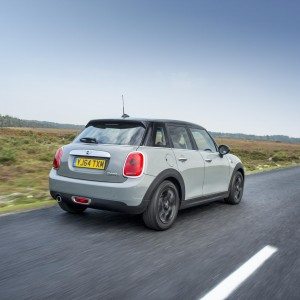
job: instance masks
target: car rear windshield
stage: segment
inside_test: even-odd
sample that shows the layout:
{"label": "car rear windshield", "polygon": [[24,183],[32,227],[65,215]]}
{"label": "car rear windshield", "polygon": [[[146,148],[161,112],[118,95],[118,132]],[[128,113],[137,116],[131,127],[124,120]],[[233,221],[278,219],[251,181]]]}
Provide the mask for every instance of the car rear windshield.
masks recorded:
{"label": "car rear windshield", "polygon": [[93,142],[99,144],[105,144],[128,145],[140,145],[145,131],[145,128],[142,123],[128,122],[106,122],[104,123],[100,122],[90,124],[75,138],[74,142]]}

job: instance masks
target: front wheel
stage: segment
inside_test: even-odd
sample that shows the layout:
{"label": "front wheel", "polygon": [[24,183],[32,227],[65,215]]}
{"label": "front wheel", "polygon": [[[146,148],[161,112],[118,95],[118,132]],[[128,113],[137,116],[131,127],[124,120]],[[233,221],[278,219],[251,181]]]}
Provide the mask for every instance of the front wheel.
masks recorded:
{"label": "front wheel", "polygon": [[146,210],[143,214],[143,219],[146,226],[152,229],[159,230],[165,230],[171,227],[175,220],[176,219],[179,207],[179,194],[177,189],[175,185],[170,181],[166,180],[161,183],[158,187],[153,196]]}
{"label": "front wheel", "polygon": [[225,199],[225,202],[229,204],[236,205],[236,204],[240,203],[241,200],[243,195],[244,183],[244,178],[241,172],[237,171],[233,176],[229,192],[229,197]]}

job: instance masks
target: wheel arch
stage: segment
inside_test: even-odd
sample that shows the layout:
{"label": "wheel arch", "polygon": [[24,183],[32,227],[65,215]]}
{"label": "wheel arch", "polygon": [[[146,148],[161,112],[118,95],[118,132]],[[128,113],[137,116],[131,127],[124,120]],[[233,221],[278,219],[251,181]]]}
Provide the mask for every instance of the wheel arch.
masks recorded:
{"label": "wheel arch", "polygon": [[180,199],[180,202],[184,199],[182,198],[183,196],[182,188],[179,181],[174,177],[168,177],[166,178],[162,181],[166,181],[167,180],[173,183],[176,187],[178,191]]}
{"label": "wheel arch", "polygon": [[239,171],[242,175],[245,180],[245,173],[244,169],[242,165],[241,165],[234,171],[237,172]]}
{"label": "wheel arch", "polygon": [[164,181],[167,180],[171,181],[177,187],[179,194],[180,198],[180,202],[185,199],[185,186],[184,181],[181,175],[177,170],[173,169],[166,169],[157,175],[156,177],[149,187],[143,199],[144,202],[145,200],[148,204],[149,203],[153,194],[158,186],[160,184]]}
{"label": "wheel arch", "polygon": [[239,171],[242,175],[245,183],[245,171],[243,166],[242,163],[238,162],[240,163],[237,163],[232,173],[230,181],[228,188],[228,192],[230,192],[230,188],[232,184],[233,176],[234,178],[235,173]]}

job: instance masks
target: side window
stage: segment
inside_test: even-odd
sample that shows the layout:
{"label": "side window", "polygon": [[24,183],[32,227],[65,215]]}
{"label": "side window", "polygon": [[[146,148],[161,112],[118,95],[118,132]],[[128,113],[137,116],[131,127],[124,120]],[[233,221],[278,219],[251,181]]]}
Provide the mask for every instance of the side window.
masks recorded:
{"label": "side window", "polygon": [[188,149],[192,150],[193,149],[192,144],[189,137],[188,133],[185,127],[181,126],[177,126],[172,125],[168,126],[169,130],[169,134],[173,144],[174,148],[183,149]]}
{"label": "side window", "polygon": [[216,148],[214,143],[213,141],[206,131],[201,129],[191,128],[191,132],[193,136],[199,150],[205,151],[209,151],[216,152]]}
{"label": "side window", "polygon": [[156,125],[154,131],[154,147],[166,147],[167,145],[166,137],[165,132],[165,130],[163,126]]}

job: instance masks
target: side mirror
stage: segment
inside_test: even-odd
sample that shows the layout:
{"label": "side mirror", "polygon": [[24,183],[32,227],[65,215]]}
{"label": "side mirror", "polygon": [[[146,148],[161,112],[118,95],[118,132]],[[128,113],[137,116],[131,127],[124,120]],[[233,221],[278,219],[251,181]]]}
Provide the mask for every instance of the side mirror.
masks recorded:
{"label": "side mirror", "polygon": [[221,157],[222,157],[230,152],[230,148],[226,145],[220,145],[218,148],[219,153]]}

